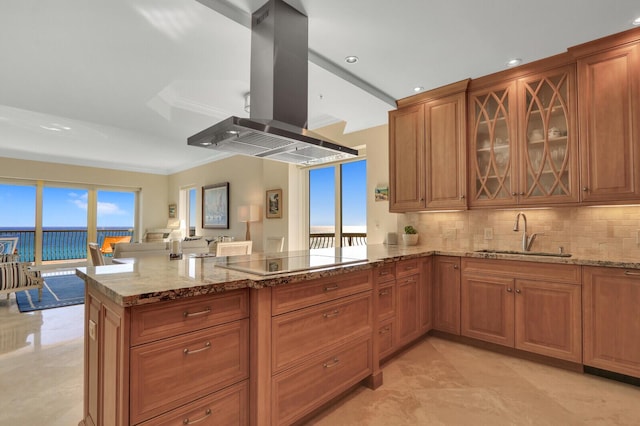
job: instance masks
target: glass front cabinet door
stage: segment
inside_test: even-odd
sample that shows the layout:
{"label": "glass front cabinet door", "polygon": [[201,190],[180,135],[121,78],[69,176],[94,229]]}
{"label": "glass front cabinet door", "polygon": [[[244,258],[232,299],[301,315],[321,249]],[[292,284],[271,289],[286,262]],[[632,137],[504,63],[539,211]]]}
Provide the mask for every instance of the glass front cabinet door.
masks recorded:
{"label": "glass front cabinet door", "polygon": [[567,66],[547,72],[538,73],[487,89],[471,92],[469,97],[470,143],[471,152],[470,173],[470,206],[497,206],[571,204],[579,201],[577,166],[575,108],[575,67]]}
{"label": "glass front cabinet door", "polygon": [[519,159],[518,204],[570,203],[579,201],[577,166],[575,108],[575,67],[569,66],[559,69],[518,80],[518,90],[520,111],[518,140],[520,141]]}
{"label": "glass front cabinet door", "polygon": [[513,171],[514,153],[514,136],[516,132],[516,114],[512,112],[515,97],[516,83],[491,88],[471,93],[469,99],[470,141],[470,194],[469,205],[474,206],[490,206],[515,204],[517,197]]}

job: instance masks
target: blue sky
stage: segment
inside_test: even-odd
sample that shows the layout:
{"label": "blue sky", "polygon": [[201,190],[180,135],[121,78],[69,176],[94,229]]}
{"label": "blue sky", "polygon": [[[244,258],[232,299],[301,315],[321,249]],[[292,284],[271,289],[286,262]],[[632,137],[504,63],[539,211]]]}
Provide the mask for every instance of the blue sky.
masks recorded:
{"label": "blue sky", "polygon": [[[366,226],[366,160],[342,164],[342,200],[343,226]],[[310,226],[328,226],[335,225],[335,165],[322,168],[310,170]]]}
{"label": "blue sky", "polygon": [[[76,188],[45,187],[43,191],[43,227],[87,227],[87,201],[88,191]],[[0,205],[5,206],[0,212],[0,227],[35,227],[35,204],[36,190],[34,186],[12,185],[2,184],[0,188]],[[113,227],[132,228],[134,224],[135,204],[135,197],[133,192],[119,192],[98,190],[98,227]]]}

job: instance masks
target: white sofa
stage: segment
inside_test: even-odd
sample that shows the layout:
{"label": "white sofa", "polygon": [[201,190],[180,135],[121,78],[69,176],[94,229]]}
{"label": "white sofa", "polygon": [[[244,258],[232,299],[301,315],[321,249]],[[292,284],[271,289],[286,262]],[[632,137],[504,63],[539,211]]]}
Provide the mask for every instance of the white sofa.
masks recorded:
{"label": "white sofa", "polygon": [[[124,243],[119,243],[115,244],[114,253],[114,258],[134,258],[158,255],[169,255],[170,251],[170,242],[156,241],[158,242]],[[183,254],[194,254],[209,253],[209,247],[206,240],[204,238],[193,240],[181,241],[181,245]]]}

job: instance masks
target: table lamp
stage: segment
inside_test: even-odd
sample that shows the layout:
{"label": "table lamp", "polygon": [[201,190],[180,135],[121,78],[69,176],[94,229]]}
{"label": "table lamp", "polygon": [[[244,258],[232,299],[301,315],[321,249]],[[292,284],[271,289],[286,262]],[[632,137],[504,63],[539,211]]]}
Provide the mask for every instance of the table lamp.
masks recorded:
{"label": "table lamp", "polygon": [[260,207],[257,205],[248,205],[244,206],[238,206],[238,222],[246,222],[246,231],[245,240],[247,241],[251,240],[250,233],[250,222],[256,222],[260,220]]}

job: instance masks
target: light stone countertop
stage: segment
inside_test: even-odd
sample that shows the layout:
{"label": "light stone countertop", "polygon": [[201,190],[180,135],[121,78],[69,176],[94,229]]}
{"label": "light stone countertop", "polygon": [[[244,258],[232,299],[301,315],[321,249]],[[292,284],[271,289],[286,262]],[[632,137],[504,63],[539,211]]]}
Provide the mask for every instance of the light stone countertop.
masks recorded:
{"label": "light stone countertop", "polygon": [[[222,260],[214,257],[202,257],[186,256],[180,260],[169,260],[167,256],[152,256],[140,258],[131,263],[84,267],[76,269],[76,274],[97,290],[119,305],[125,307],[214,293],[243,288],[258,288],[303,282],[308,280],[378,267],[386,263],[401,260],[436,255],[525,261],[543,263],[553,263],[635,269],[640,269],[640,261],[627,259],[590,259],[573,255],[569,257],[485,253],[461,249],[446,249],[424,246],[389,246],[380,244],[376,245],[291,252],[287,254],[328,254],[364,260],[360,262],[345,265],[325,267],[308,271],[294,272],[265,276],[233,271],[216,265]],[[263,260],[269,255],[253,254],[245,258],[253,260]]]}

